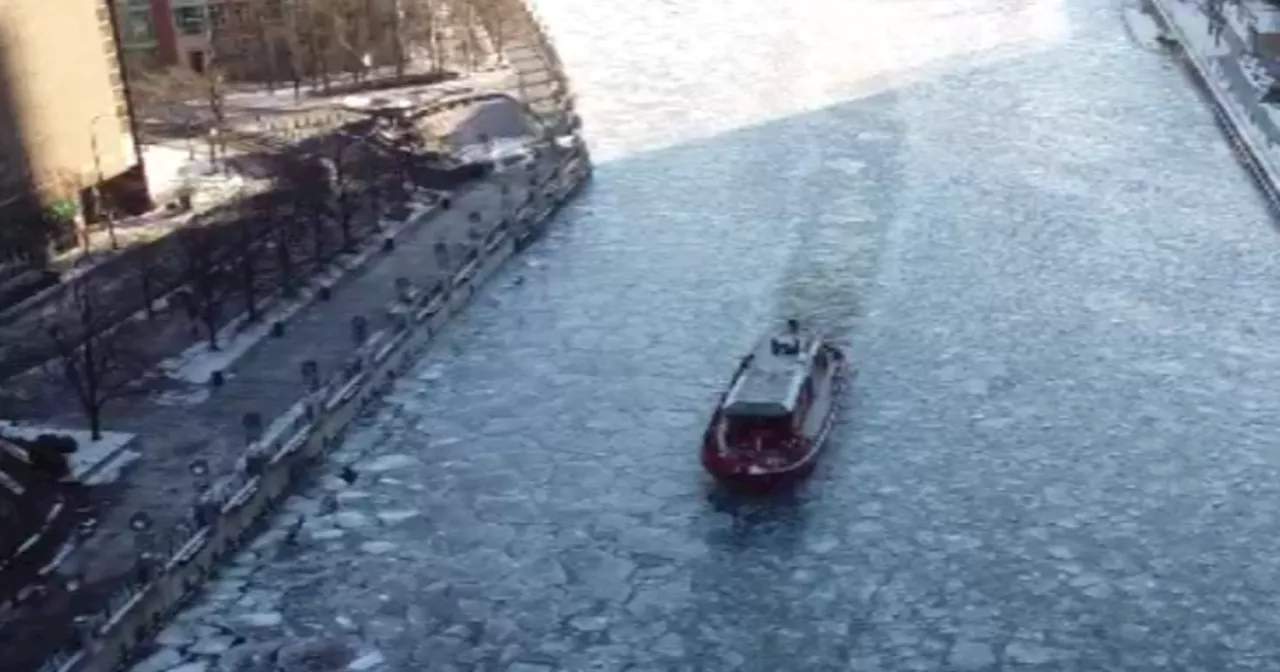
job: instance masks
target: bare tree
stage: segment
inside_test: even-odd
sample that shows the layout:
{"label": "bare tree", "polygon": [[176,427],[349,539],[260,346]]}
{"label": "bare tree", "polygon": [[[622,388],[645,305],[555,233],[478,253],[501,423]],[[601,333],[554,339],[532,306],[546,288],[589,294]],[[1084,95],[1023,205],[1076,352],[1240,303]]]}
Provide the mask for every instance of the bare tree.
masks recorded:
{"label": "bare tree", "polygon": [[498,56],[505,50],[508,31],[507,22],[520,19],[513,15],[512,3],[508,0],[470,0],[479,25],[487,36],[491,47]]}
{"label": "bare tree", "polygon": [[331,136],[332,143],[329,155],[325,159],[330,172],[329,179],[333,195],[334,215],[340,230],[343,251],[352,251],[355,240],[353,228],[361,193],[359,183],[355,178],[355,162],[352,156],[359,139],[340,131]]}
{"label": "bare tree", "polygon": [[307,70],[323,92],[328,93],[331,87],[331,60],[333,23],[331,15],[319,0],[302,0],[298,3],[299,21],[298,25],[301,53],[305,54],[304,61]]}
{"label": "bare tree", "polygon": [[195,152],[194,138],[213,128],[220,127],[225,116],[224,110],[225,88],[221,72],[211,65],[204,73],[197,73],[185,67],[175,66],[162,71],[144,73],[132,78],[129,94],[144,127],[163,137],[182,135],[193,141],[190,148],[193,159]]}
{"label": "bare tree", "polygon": [[299,238],[297,207],[291,204],[273,207],[271,214],[270,229],[275,256],[275,264],[279,273],[283,292],[286,297],[294,297],[297,293],[297,273],[293,250],[294,244]]}
{"label": "bare tree", "polygon": [[145,313],[148,319],[155,319],[156,283],[156,268],[155,247],[151,244],[143,244],[136,251],[136,274],[143,301]]}
{"label": "bare tree", "polygon": [[328,258],[326,241],[328,237],[326,224],[332,215],[330,199],[332,189],[327,171],[320,161],[298,158],[286,162],[282,175],[284,188],[292,205],[288,210],[293,216],[299,239],[309,239],[312,250],[311,261],[316,270],[321,269]]}
{"label": "bare tree", "polygon": [[208,227],[197,227],[179,233],[183,249],[183,271],[189,290],[184,295],[189,316],[203,326],[209,349],[215,351],[219,349],[218,334],[223,322],[223,311],[225,300],[230,292],[225,270],[221,266],[218,258],[221,248],[218,232]]}
{"label": "bare tree", "polygon": [[351,72],[354,81],[358,82],[369,76],[369,65],[365,61],[366,56],[374,49],[374,23],[378,14],[378,8],[369,0],[330,0],[326,12],[332,35],[332,43],[335,52],[334,56],[342,69]]}
{"label": "bare tree", "polygon": [[443,57],[440,41],[440,14],[443,0],[407,0],[397,18],[398,41],[402,47],[401,53],[404,58],[403,66],[414,60],[416,56],[424,56],[433,71],[443,70]]}
{"label": "bare tree", "polygon": [[279,73],[281,45],[284,36],[281,32],[285,29],[287,12],[280,0],[268,0],[270,1],[249,3],[247,7],[249,27],[254,34],[257,41],[257,48],[253,56],[261,59],[265,64],[265,82],[268,92],[274,92],[280,81],[280,71]]}
{"label": "bare tree", "polygon": [[301,88],[309,73],[306,61],[306,47],[304,37],[309,15],[306,2],[295,2],[289,4],[283,11],[281,18],[281,42],[287,53],[287,65],[296,102],[301,100]]}
{"label": "bare tree", "polygon": [[103,412],[107,404],[128,392],[144,369],[139,354],[125,345],[122,332],[108,330],[103,315],[99,313],[96,299],[85,281],[76,279],[70,288],[75,312],[70,327],[52,326],[47,330],[58,359],[55,366],[63,383],[72,392],[88,422],[93,440],[101,439]]}
{"label": "bare tree", "polygon": [[245,305],[247,319],[251,322],[256,322],[259,318],[257,295],[262,266],[259,256],[260,245],[254,236],[256,217],[261,213],[246,213],[246,216],[239,217],[236,223],[236,234],[234,238],[235,252],[234,261],[238,277],[238,286]]}

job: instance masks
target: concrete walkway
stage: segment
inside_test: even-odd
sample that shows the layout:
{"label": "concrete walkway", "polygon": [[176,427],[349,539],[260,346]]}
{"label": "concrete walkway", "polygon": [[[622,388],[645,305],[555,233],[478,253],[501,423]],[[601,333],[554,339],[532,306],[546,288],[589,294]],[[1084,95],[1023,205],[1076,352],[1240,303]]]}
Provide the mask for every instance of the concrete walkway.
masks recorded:
{"label": "concrete walkway", "polygon": [[[456,196],[453,208],[398,239],[395,250],[370,263],[334,290],[331,301],[316,301],[290,322],[282,339],[266,339],[238,359],[227,371],[227,382],[216,391],[191,384],[165,394],[170,398],[187,396],[186,404],[162,405],[153,397],[111,407],[107,421],[110,430],[134,432],[140,437],[133,447],[144,455],[118,483],[92,489],[91,497],[98,517],[97,532],[67,556],[59,571],[80,576],[84,587],[68,595],[61,585],[50,585],[46,596],[0,617],[0,649],[20,654],[16,669],[35,669],[44,657],[73,634],[72,620],[76,614],[95,609],[123,582],[138,553],[137,535],[128,528],[131,515],[144,510],[154,519],[156,545],[164,546],[174,525],[188,517],[195,497],[207,482],[189,469],[194,460],[206,460],[214,477],[230,470],[244,450],[243,415],[256,411],[268,422],[294,404],[303,394],[302,361],[316,360],[323,379],[338,369],[355,348],[351,332],[351,317],[361,314],[368,318],[371,333],[381,326],[383,305],[394,297],[394,280],[401,275],[424,283],[434,276],[453,274],[437,264],[433,246],[440,240],[452,245],[465,241],[470,228],[485,234],[529,194],[531,178],[544,179],[550,172],[549,162],[532,172],[517,171],[496,176]],[[506,200],[501,194],[501,184],[510,186]],[[480,223],[470,222],[472,213],[479,213]]]}

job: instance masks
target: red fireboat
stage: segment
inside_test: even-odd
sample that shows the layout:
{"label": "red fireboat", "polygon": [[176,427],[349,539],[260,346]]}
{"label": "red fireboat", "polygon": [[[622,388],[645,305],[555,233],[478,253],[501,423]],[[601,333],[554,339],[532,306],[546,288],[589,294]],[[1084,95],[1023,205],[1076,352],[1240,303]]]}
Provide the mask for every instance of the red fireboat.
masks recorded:
{"label": "red fireboat", "polygon": [[732,490],[762,492],[799,481],[811,472],[834,422],[837,397],[842,387],[846,355],[815,332],[803,330],[795,320],[788,320],[786,327],[762,339],[753,352],[743,359],[719,405],[705,434],[702,455],[703,465],[721,484]]}

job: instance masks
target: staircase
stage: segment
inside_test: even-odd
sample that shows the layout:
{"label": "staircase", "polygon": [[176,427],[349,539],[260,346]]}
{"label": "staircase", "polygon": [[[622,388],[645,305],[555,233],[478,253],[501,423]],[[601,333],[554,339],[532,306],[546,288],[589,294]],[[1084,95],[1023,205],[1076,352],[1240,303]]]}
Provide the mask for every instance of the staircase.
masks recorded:
{"label": "staircase", "polygon": [[519,95],[530,112],[547,126],[558,129],[563,128],[573,108],[572,94],[562,65],[545,29],[524,0],[499,0],[504,6],[503,51],[516,76]]}

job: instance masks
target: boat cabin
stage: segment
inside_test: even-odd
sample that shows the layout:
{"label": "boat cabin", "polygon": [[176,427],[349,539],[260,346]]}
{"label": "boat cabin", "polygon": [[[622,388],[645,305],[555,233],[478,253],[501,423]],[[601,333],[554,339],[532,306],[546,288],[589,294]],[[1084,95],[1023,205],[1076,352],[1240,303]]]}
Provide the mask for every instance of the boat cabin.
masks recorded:
{"label": "boat cabin", "polygon": [[739,443],[741,439],[753,440],[763,434],[772,435],[794,433],[802,423],[813,393],[811,376],[813,367],[818,358],[824,357],[820,340],[801,332],[793,326],[788,331],[763,339],[743,363],[743,371],[726,396],[722,411],[728,426],[728,444]]}

